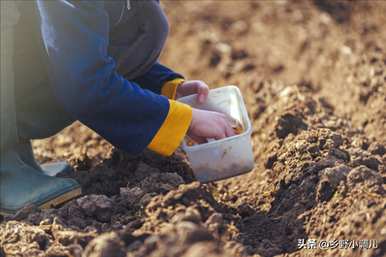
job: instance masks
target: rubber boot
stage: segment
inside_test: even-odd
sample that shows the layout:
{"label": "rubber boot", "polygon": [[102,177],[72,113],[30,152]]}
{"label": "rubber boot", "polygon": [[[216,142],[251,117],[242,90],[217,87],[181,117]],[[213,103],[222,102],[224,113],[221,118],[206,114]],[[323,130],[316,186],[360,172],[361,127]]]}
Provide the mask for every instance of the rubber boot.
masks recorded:
{"label": "rubber boot", "polygon": [[56,206],[64,202],[81,194],[81,190],[79,185],[74,179],[51,177],[46,175],[40,170],[25,162],[17,151],[18,139],[14,93],[15,89],[13,63],[14,28],[18,21],[19,13],[16,5],[16,1],[0,1],[1,7],[1,59],[0,110],[0,206],[0,213],[5,214],[10,214],[15,213],[19,210],[28,205],[34,205],[40,208]]}
{"label": "rubber boot", "polygon": [[81,194],[81,189],[78,183],[73,179],[53,177],[47,175],[37,169],[33,168],[22,160],[17,152],[12,150],[2,154],[1,159],[0,176],[1,180],[0,195],[0,213],[5,214],[11,214],[15,213],[19,210],[28,205],[33,205],[39,208],[49,208],[57,206]]}
{"label": "rubber boot", "polygon": [[23,140],[17,144],[17,150],[16,150],[19,154],[22,160],[28,165],[29,165],[35,169],[39,170],[45,174],[51,176],[55,176],[60,173],[64,173],[71,172],[72,170],[71,166],[65,161],[61,161],[51,162],[40,165],[37,162],[34,157],[34,156],[30,140]]}

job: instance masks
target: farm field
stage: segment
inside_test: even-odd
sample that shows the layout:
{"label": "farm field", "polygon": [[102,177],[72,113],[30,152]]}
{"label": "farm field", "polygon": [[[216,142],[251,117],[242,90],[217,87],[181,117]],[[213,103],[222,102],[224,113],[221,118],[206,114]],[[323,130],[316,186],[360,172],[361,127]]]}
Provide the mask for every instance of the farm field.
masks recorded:
{"label": "farm field", "polygon": [[[52,138],[34,141],[34,153],[40,162],[65,159],[74,167],[74,172],[61,175],[76,178],[82,184],[83,196],[55,209],[39,210],[28,208],[14,216],[0,217],[0,256],[68,256],[107,257],[182,256],[186,257],[245,256],[313,256],[382,257],[386,255],[386,1],[266,1],[222,0],[184,1],[162,0],[171,27],[169,37],[161,61],[191,79],[205,80],[212,88],[224,85],[237,85],[244,97],[253,126],[252,136],[256,166],[252,172],[231,179],[205,184],[196,181],[181,150],[168,159],[147,151],[139,156],[130,156],[116,149],[93,132],[79,123],[74,124]],[[324,248],[320,245],[321,240],[330,244]],[[309,244],[317,242],[315,249]]]}

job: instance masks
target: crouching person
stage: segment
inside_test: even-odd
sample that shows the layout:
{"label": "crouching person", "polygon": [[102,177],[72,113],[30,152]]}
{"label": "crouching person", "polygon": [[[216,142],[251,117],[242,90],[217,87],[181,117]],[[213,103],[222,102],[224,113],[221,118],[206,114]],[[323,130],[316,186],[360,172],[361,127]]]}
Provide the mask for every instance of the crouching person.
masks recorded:
{"label": "crouching person", "polygon": [[146,148],[166,156],[174,152],[186,134],[199,142],[211,137],[218,139],[233,135],[233,129],[224,115],[219,113],[195,109],[175,100],[179,97],[198,93],[198,101],[205,101],[208,94],[208,87],[203,81],[186,81],[181,75],[157,62],[168,33],[167,20],[157,0],[84,1],[62,0],[35,0],[31,1],[1,1],[1,110],[0,213],[14,213],[30,203],[40,208],[56,206],[81,194],[81,188],[74,179],[49,176],[70,168],[66,163],[60,162],[42,166],[36,162],[32,152],[30,140],[49,137],[78,120],[98,133],[115,146],[131,154],[139,154]]}

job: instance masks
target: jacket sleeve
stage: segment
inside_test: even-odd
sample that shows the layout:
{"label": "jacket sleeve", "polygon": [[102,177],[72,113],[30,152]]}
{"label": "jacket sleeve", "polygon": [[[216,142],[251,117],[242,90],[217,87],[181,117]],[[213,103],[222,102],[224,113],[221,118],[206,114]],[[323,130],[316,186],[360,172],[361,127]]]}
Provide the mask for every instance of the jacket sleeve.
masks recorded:
{"label": "jacket sleeve", "polygon": [[[178,146],[188,128],[191,118],[191,109],[183,104],[171,100],[140,87],[136,83],[127,80],[117,73],[114,59],[108,55],[109,29],[109,20],[108,13],[104,10],[104,1],[87,1],[55,0],[49,1],[37,0],[38,8],[41,18],[42,36],[49,58],[53,82],[53,90],[58,100],[67,112],[80,121],[94,130],[114,145],[130,153],[137,154],[148,146],[153,150],[165,155],[170,155]],[[166,140],[170,133],[169,129],[175,130],[178,135]]]}
{"label": "jacket sleeve", "polygon": [[161,94],[163,86],[167,83],[176,79],[183,79],[183,76],[175,72],[162,64],[157,63],[152,66],[150,70],[143,75],[134,79],[134,81],[144,88],[148,89],[158,94]]}

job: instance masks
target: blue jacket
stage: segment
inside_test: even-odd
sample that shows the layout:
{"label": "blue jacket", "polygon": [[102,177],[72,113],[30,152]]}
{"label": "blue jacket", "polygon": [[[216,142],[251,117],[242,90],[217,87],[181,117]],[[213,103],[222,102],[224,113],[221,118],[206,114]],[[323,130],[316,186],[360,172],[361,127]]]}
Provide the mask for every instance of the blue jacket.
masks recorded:
{"label": "blue jacket", "polygon": [[[111,45],[109,40],[110,24],[114,24],[121,14],[122,4],[126,4],[126,0],[114,1],[106,5],[107,1],[37,0],[38,11],[41,18],[41,24],[42,36],[49,59],[51,69],[52,83],[57,100],[69,114],[101,135],[114,145],[130,153],[136,154],[140,152],[155,140],[153,149],[162,154],[169,155],[175,150],[185,133],[189,125],[191,117],[191,111],[181,104],[170,100],[161,94],[162,87],[166,83],[182,76],[157,63],[144,75],[130,82],[117,72],[116,62],[108,50]],[[178,136],[170,146],[166,146],[171,132],[176,133],[174,128],[172,123],[176,124]],[[172,118],[171,110],[171,106],[177,106]]]}

